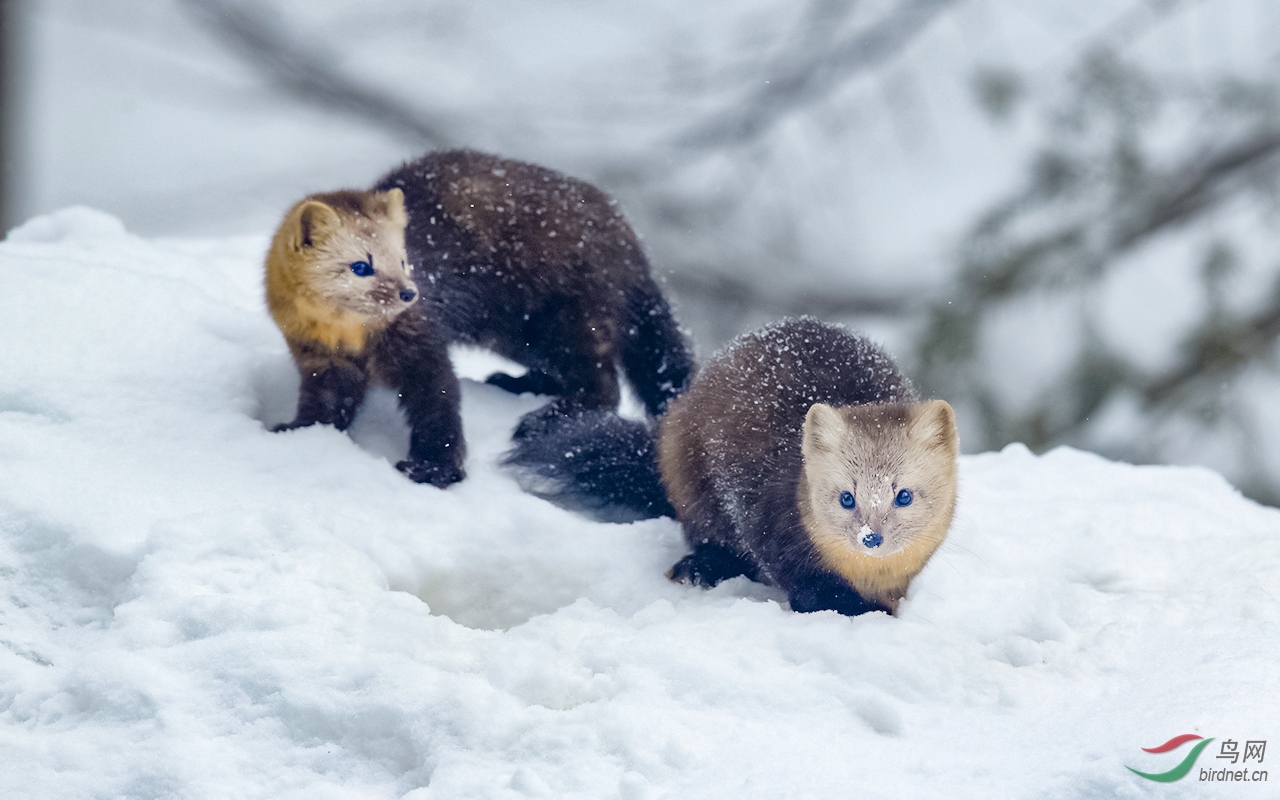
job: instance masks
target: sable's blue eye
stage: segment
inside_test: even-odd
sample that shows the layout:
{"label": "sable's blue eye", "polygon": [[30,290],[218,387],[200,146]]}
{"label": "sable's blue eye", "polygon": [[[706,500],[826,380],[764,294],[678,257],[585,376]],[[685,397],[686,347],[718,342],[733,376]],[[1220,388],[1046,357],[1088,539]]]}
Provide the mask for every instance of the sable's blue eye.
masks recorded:
{"label": "sable's blue eye", "polygon": [[855,499],[853,494],[847,491],[845,491],[840,494],[839,500],[842,507],[846,509],[853,509],[855,505]]}
{"label": "sable's blue eye", "polygon": [[895,505],[902,507],[910,505],[913,500],[913,493],[907,489],[902,489],[897,494],[895,498]]}
{"label": "sable's blue eye", "polygon": [[363,277],[367,277],[374,274],[374,270],[371,264],[366,261],[358,261],[350,264],[351,271],[358,276]]}

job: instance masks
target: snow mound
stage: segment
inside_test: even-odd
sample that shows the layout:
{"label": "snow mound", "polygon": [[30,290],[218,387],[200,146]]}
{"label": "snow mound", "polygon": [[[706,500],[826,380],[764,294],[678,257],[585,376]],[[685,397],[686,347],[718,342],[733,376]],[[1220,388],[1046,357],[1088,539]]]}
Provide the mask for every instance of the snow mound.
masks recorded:
{"label": "snow mound", "polygon": [[[684,551],[677,524],[667,519],[622,525],[593,522],[526,495],[497,464],[515,420],[538,402],[463,380],[469,479],[444,491],[411,483],[392,467],[407,447],[407,432],[390,391],[374,392],[349,436],[324,427],[272,435],[268,426],[291,417],[298,376],[260,297],[262,238],[145,242],[100,213],[72,208],[16,228],[0,246],[0,709],[0,795],[7,797],[365,798],[948,797],[1144,797],[1152,786],[1123,767],[1161,771],[1170,759],[1140,751],[1185,732],[1238,740],[1280,738],[1280,512],[1250,503],[1209,470],[1126,466],[1065,448],[1038,458],[1022,447],[962,459],[961,505],[950,540],[915,582],[897,617],[790,613],[778,592],[737,578],[709,592],[672,584],[662,574]],[[493,359],[459,350],[459,373],[482,378]],[[1168,796],[1239,796],[1239,787],[1202,784]]]}
{"label": "snow mound", "polygon": [[128,238],[128,233],[120,220],[98,210],[82,206],[74,206],[46,215],[35,217],[8,232],[5,239],[10,242],[31,242],[52,243],[73,241],[110,243],[114,240]]}

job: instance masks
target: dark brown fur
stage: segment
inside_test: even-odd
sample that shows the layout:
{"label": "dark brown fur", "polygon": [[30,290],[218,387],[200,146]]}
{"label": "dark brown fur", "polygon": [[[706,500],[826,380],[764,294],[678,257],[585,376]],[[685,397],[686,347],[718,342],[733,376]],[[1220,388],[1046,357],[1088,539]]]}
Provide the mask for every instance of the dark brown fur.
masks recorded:
{"label": "dark brown fur", "polygon": [[[282,429],[326,422],[342,429],[350,424],[372,379],[396,387],[411,427],[410,457],[397,466],[415,480],[442,486],[462,479],[464,449],[456,380],[446,352],[449,342],[467,342],[489,347],[529,368],[523,377],[495,374],[488,381],[511,391],[560,395],[554,402],[524,419],[516,434],[521,437],[561,412],[614,407],[619,399],[617,364],[622,365],[649,413],[656,415],[684,388],[693,369],[692,358],[635,237],[613,201],[592,186],[541,167],[463,150],[428,154],[387,174],[371,192],[343,191],[307,197],[292,208],[277,233],[267,263],[268,303],[298,363],[302,381],[297,417]],[[378,251],[375,276],[357,280],[344,270],[367,252]],[[408,285],[416,288],[413,300],[396,302]]]}
{"label": "dark brown fur", "polygon": [[548,498],[616,520],[676,515],[692,552],[671,568],[670,578],[705,586],[739,575],[782,587],[795,611],[831,609],[847,614],[894,609],[911,581],[945,537],[954,506],[958,447],[951,408],[941,400],[919,403],[891,360],[866,339],[811,318],[785,320],[736,340],[717,353],[661,418],[657,436],[650,423],[625,419],[599,409],[564,417],[517,443],[506,462],[520,468],[528,488]]}
{"label": "dark brown fur", "polygon": [[620,397],[616,365],[622,365],[649,413],[656,415],[687,385],[693,361],[635,236],[613,200],[589,184],[538,166],[466,150],[430,153],[389,173],[376,184],[378,189],[402,188],[410,218],[405,241],[430,318],[439,324],[442,339],[484,345],[530,369],[520,379],[497,373],[489,381],[513,391],[534,391],[559,395],[557,403],[523,425],[519,437],[537,420],[566,410],[615,407]]}
{"label": "dark brown fur", "polygon": [[[954,503],[955,436],[949,407],[938,401],[921,405],[891,360],[866,340],[812,319],[788,320],[739,338],[710,361],[662,420],[658,440],[660,476],[693,553],[672,568],[674,579],[709,585],[738,574],[782,586],[796,610],[832,609],[851,614],[873,609],[893,610],[912,576],[920,570],[946,533]],[[889,540],[904,521],[911,530],[894,542],[895,548],[860,548],[856,531],[868,521]],[[902,487],[915,491],[914,507],[886,510],[886,503]],[[857,510],[839,510],[838,495],[846,489],[857,495]]]}

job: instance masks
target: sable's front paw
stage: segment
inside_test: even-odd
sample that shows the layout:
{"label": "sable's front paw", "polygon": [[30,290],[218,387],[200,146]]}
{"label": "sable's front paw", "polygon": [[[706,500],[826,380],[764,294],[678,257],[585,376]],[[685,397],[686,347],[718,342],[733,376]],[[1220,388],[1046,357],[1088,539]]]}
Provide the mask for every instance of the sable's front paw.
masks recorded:
{"label": "sable's front paw", "polygon": [[677,562],[667,573],[667,577],[676,582],[707,587],[713,587],[725,580],[740,576],[745,576],[754,580],[757,573],[755,566],[747,560],[722,546],[706,542],[696,546],[694,551]]}
{"label": "sable's front paw", "polygon": [[465,478],[465,472],[461,467],[452,465],[444,465],[413,459],[406,459],[396,465],[397,469],[403,472],[412,480],[418,483],[428,483],[439,488],[444,488]]}
{"label": "sable's front paw", "polygon": [[838,578],[828,575],[818,575],[799,581],[788,594],[791,607],[793,611],[804,613],[826,610],[832,610],[847,616],[855,616],[874,611],[883,611],[892,615],[891,610],[879,604],[864,598],[855,590]]}
{"label": "sable's front paw", "polygon": [[683,584],[710,588],[715,586],[719,581],[717,576],[710,574],[705,570],[696,553],[684,557],[669,569],[666,575],[672,581]]}
{"label": "sable's front paw", "polygon": [[688,585],[701,585],[697,579],[697,572],[695,567],[694,556],[691,554],[684,557],[673,565],[666,573],[666,577],[671,581]]}

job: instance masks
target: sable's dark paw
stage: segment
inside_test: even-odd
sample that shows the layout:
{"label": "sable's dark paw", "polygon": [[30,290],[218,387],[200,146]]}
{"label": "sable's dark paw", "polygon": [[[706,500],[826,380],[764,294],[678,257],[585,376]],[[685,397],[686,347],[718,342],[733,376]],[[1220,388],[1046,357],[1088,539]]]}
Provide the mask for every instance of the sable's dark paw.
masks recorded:
{"label": "sable's dark paw", "polygon": [[693,552],[676,563],[667,573],[667,577],[674,581],[699,586],[712,587],[725,580],[744,575],[751,579],[755,578],[756,569],[753,564],[724,547],[707,542],[696,546]]}
{"label": "sable's dark paw", "polygon": [[692,553],[681,559],[668,570],[666,576],[674,582],[698,586],[708,586],[715,585],[705,581],[697,568],[696,559]]}
{"label": "sable's dark paw", "polygon": [[403,472],[412,480],[418,483],[428,483],[439,488],[444,488],[465,478],[465,471],[460,467],[449,465],[443,465],[411,459],[406,459],[396,465],[397,469]]}
{"label": "sable's dark paw", "polygon": [[495,386],[513,394],[534,393],[532,394],[550,395],[561,394],[561,388],[559,383],[546,374],[532,370],[519,377],[500,372],[495,372],[486,378],[485,383]]}
{"label": "sable's dark paw", "polygon": [[855,616],[874,611],[884,611],[891,614],[890,609],[866,599],[850,586],[835,576],[822,575],[810,578],[801,582],[788,593],[788,598],[793,611],[804,613],[826,610],[832,610],[847,616]]}

